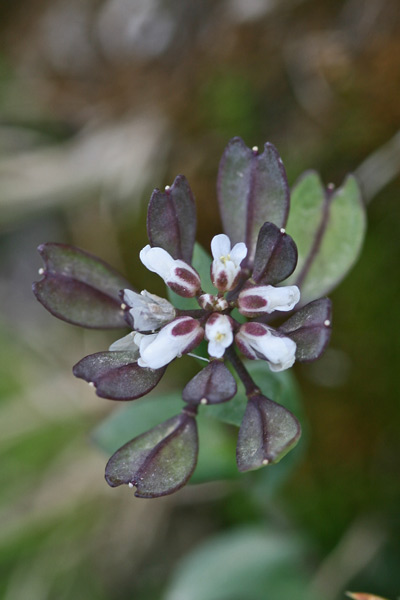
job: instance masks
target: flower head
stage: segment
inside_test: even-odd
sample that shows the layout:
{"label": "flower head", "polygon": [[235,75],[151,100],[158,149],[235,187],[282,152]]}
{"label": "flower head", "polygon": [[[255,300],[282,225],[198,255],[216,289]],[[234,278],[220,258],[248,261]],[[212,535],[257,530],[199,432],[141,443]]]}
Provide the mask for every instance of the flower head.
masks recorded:
{"label": "flower head", "polygon": [[242,325],[235,337],[237,343],[241,351],[250,359],[262,359],[268,361],[271,371],[281,371],[289,368],[295,363],[296,343],[288,337],[284,336],[273,329],[264,324],[255,322],[250,322]]}
{"label": "flower head", "polygon": [[202,287],[198,273],[192,267],[182,260],[178,259],[173,259],[171,255],[164,249],[147,245],[140,251],[140,259],[146,268],[158,274],[170,288],[178,294],[185,297],[193,297],[197,295]]}
{"label": "flower head", "polygon": [[216,358],[220,358],[224,355],[225,349],[231,345],[233,341],[233,335],[232,322],[229,316],[216,313],[213,313],[207,320],[205,328],[205,335],[207,340],[209,341],[208,346],[208,351],[209,355]]}
{"label": "flower head", "polygon": [[224,234],[218,234],[212,239],[211,248],[213,259],[211,270],[211,276],[214,286],[222,292],[228,291],[234,288],[238,281],[241,269],[240,265],[247,254],[247,248],[245,244],[241,242],[234,245],[232,249],[230,240],[228,236]]}
{"label": "flower head", "polygon": [[238,309],[241,314],[248,317],[255,317],[264,314],[269,314],[276,310],[279,311],[291,311],[300,299],[300,289],[296,286],[291,286],[275,287],[270,284],[265,286],[255,286],[249,287],[240,292],[238,299]]}
{"label": "flower head", "polygon": [[140,356],[137,363],[141,367],[147,367],[153,369],[158,369],[169,363],[177,357],[190,351],[200,343],[204,335],[204,331],[198,321],[188,316],[178,318],[162,328],[158,334],[144,335],[140,334],[136,334],[134,341],[139,346]]}

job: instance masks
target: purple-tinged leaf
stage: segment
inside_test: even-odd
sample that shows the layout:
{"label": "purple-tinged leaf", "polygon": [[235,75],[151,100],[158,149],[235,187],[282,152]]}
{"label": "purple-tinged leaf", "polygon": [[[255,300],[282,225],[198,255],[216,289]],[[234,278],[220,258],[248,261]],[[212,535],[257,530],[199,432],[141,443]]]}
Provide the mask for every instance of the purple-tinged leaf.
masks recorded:
{"label": "purple-tinged leaf", "polygon": [[351,175],[346,178],[342,186],[335,191],[332,185],[325,190],[318,173],[311,171],[304,174],[293,188],[290,214],[286,229],[296,242],[298,250],[298,262],[296,270],[287,283],[294,283],[301,288],[301,303],[305,304],[327,294],[341,281],[356,262],[363,243],[366,227],[366,215],[360,189],[356,179]]}
{"label": "purple-tinged leaf", "polygon": [[151,247],[160,247],[164,249],[175,259],[182,259],[188,263],[191,263],[196,232],[196,211],[194,198],[186,178],[182,175],[178,175],[171,187],[167,187],[164,192],[155,189],[149,202],[147,218],[147,229]]}
{"label": "purple-tinged leaf", "polygon": [[182,397],[185,402],[196,405],[201,404],[215,404],[228,401],[236,394],[237,390],[236,382],[233,376],[224,363],[218,360],[213,360],[188,382],[183,391]]}
{"label": "purple-tinged leaf", "polygon": [[279,331],[292,339],[296,344],[296,359],[300,362],[308,362],[313,361],[320,357],[329,342],[331,333],[332,313],[332,305],[330,299],[326,298],[321,298],[306,305],[299,310],[279,327]]}
{"label": "purple-tinged leaf", "polygon": [[40,245],[38,250],[44,261],[43,279],[33,284],[33,291],[40,303],[56,317],[73,324],[88,328],[105,329],[127,327],[120,304],[119,291],[123,288],[133,288],[130,284],[108,264],[84,251],[68,245],[52,243]]}
{"label": "purple-tinged leaf", "polygon": [[256,395],[249,399],[239,432],[236,455],[238,468],[242,472],[259,468],[268,464],[279,462],[297,443],[301,434],[301,427],[295,416],[288,410],[282,406],[261,395]]}
{"label": "purple-tinged leaf", "polygon": [[223,154],[219,168],[217,189],[221,216],[224,230],[233,244],[240,242],[245,242],[248,248],[247,264],[251,266],[254,256],[258,233],[262,225],[268,221],[273,223],[279,228],[284,227],[288,216],[290,196],[286,174],[283,164],[275,147],[269,143],[265,144],[263,153],[259,155],[257,151],[248,148],[241,138],[236,137],[229,142]]}
{"label": "purple-tinged leaf", "polygon": [[198,437],[195,416],[184,411],[180,414],[158,425],[147,432],[135,438],[123,446],[112,456],[108,462],[105,475],[107,483],[112,487],[127,483],[137,487],[135,496],[145,498],[153,498],[171,494],[186,484],[193,472],[196,465],[198,452]]}
{"label": "purple-tinged leaf", "polygon": [[295,243],[291,237],[272,223],[266,221],[260,229],[257,241],[252,277],[256,283],[274,285],[282,281],[291,275],[295,268],[297,263],[297,248]]}
{"label": "purple-tinged leaf", "polygon": [[106,351],[86,356],[73,367],[73,375],[95,385],[97,396],[114,400],[132,400],[144,396],[156,386],[165,372],[165,367],[156,370],[139,367],[137,363],[138,353],[127,351]]}

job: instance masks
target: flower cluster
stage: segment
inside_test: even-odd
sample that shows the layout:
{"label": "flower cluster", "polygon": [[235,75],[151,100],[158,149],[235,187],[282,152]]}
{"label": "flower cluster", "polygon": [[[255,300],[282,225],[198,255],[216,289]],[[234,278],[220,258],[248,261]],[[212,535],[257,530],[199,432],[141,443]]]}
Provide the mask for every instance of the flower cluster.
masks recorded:
{"label": "flower cluster", "polygon": [[[144,290],[139,294],[127,289],[122,292],[122,309],[127,312],[135,334],[129,334],[111,345],[110,351],[129,350],[139,353],[138,366],[153,369],[160,369],[176,358],[195,349],[205,337],[208,342],[208,353],[211,358],[221,359],[235,339],[240,350],[250,359],[262,359],[267,361],[271,370],[280,371],[291,367],[295,361],[296,343],[289,337],[262,323],[238,323],[230,314],[236,307],[242,315],[253,318],[269,314],[276,310],[290,312],[300,300],[300,292],[297,286],[278,287],[248,283],[242,290],[239,282],[243,283],[241,265],[248,253],[245,243],[237,243],[232,249],[228,235],[221,234],[214,237],[211,243],[213,259],[211,267],[211,280],[219,292],[215,295],[202,293],[200,277],[193,267],[179,259],[174,259],[163,248],[146,246],[140,253],[141,262],[150,270],[158,274],[172,290],[184,297],[197,296],[201,313],[195,318],[188,314],[177,315],[177,311],[171,303]],[[250,279],[247,272],[244,280]],[[224,296],[231,291],[230,297]]]}
{"label": "flower cluster", "polygon": [[[95,328],[129,327],[131,331],[113,343],[108,350],[85,357],[74,366],[74,374],[94,386],[98,396],[116,400],[131,400],[144,396],[158,384],[170,362],[184,355],[195,355],[208,363],[185,386],[181,396],[185,404],[181,413],[128,442],[111,457],[106,468],[106,480],[113,487],[124,483],[135,487],[138,497],[155,497],[172,493],[188,481],[196,465],[198,446],[196,415],[200,405],[228,402],[237,394],[237,380],[243,384],[248,401],[239,431],[236,461],[241,472],[279,461],[298,441],[301,429],[296,417],[284,407],[263,395],[241,358],[264,361],[268,370],[276,372],[290,368],[296,361],[311,361],[319,357],[328,343],[331,325],[331,305],[327,298],[315,299],[301,306],[301,290],[295,277],[289,284],[281,285],[295,270],[298,257],[296,244],[284,228],[288,216],[289,192],[282,162],[273,146],[266,144],[263,154],[249,149],[236,137],[228,146],[221,162],[218,187],[221,214],[225,232],[211,239],[210,276],[206,278],[193,256],[195,247],[196,213],[193,195],[185,178],[180,176],[162,192],[155,189],[149,203],[147,225],[150,244],[141,249],[140,259],[144,266],[161,277],[170,291],[168,300],[144,290],[138,294],[126,280],[105,263],[81,250],[61,244],[44,244],[38,248],[46,265],[39,271],[43,278],[34,285],[34,292],[39,301],[55,316],[80,326]],[[189,309],[174,303],[173,297],[181,297],[191,304]]]}

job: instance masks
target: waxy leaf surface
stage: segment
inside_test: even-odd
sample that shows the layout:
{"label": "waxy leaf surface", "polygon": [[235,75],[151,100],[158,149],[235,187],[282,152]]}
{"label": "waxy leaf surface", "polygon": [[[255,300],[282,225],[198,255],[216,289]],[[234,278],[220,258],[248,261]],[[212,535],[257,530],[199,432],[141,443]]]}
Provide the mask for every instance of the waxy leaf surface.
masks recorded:
{"label": "waxy leaf surface", "polygon": [[174,259],[182,259],[188,263],[191,263],[196,232],[196,209],[193,195],[186,178],[182,175],[178,175],[172,186],[164,191],[155,189],[151,197],[148,208],[147,221],[148,236],[152,247],[160,247],[167,251]]}
{"label": "waxy leaf surface", "polygon": [[99,259],[79,249],[63,244],[48,243],[39,246],[38,250],[44,261],[45,266],[42,280],[34,283],[33,290],[37,298],[45,308],[55,316],[70,323],[84,327],[101,329],[118,328],[126,327],[126,323],[120,307],[119,290],[133,287],[111,267]]}
{"label": "waxy leaf surface", "polygon": [[335,191],[325,190],[318,174],[314,172],[307,172],[296,184],[292,192],[291,209],[286,229],[296,242],[298,250],[298,262],[296,270],[287,283],[295,283],[301,288],[301,305],[325,295],[339,283],[355,263],[361,249],[366,229],[366,217],[365,210],[357,180],[352,176],[348,176],[341,187]]}
{"label": "waxy leaf surface", "polygon": [[268,222],[263,224],[260,230],[257,241],[252,277],[257,284],[265,284],[274,285],[282,281],[291,275],[295,268],[297,263],[297,250],[296,245],[291,237],[282,231],[272,223]]}
{"label": "waxy leaf surface", "polygon": [[233,244],[240,242],[245,242],[248,248],[247,264],[251,266],[254,256],[258,233],[262,225],[268,221],[273,223],[279,228],[284,227],[287,219],[289,208],[289,189],[285,169],[277,151],[272,144],[266,143],[262,155],[248,148],[241,138],[236,137],[229,142],[223,154],[219,168],[217,189],[221,216],[224,230]]}
{"label": "waxy leaf surface", "polygon": [[236,394],[237,388],[236,382],[233,376],[226,366],[221,361],[212,361],[189,381],[183,390],[182,398],[186,403],[198,405],[204,398],[209,405],[228,401]]}
{"label": "waxy leaf surface", "polygon": [[173,493],[188,481],[196,465],[198,450],[198,438],[196,421],[194,417],[183,412],[179,415],[172,418],[135,438],[120,448],[110,459],[106,467],[106,479],[110,486],[114,487],[124,484],[133,484],[137,488],[135,496],[145,498],[153,498]]}
{"label": "waxy leaf surface", "polygon": [[296,359],[300,362],[307,362],[315,360],[321,356],[329,341],[331,333],[332,311],[332,302],[327,298],[321,298],[310,303],[299,310],[279,327],[280,331],[292,339],[296,344]]}
{"label": "waxy leaf surface", "polygon": [[98,396],[115,400],[130,400],[138,398],[150,392],[159,382],[165,371],[165,367],[156,370],[139,367],[137,363],[138,354],[126,351],[107,351],[90,355],[84,358],[73,367],[73,373],[77,377],[94,384]]}
{"label": "waxy leaf surface", "polygon": [[249,399],[239,432],[236,456],[239,471],[246,471],[256,469],[264,465],[278,462],[293,448],[300,438],[301,432],[300,424],[294,415],[281,405],[274,402],[263,396],[259,395]]}

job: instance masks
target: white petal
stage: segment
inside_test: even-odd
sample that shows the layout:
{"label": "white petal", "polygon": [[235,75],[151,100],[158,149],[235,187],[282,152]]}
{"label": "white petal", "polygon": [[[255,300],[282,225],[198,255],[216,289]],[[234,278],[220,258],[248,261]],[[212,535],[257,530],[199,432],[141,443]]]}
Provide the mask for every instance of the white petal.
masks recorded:
{"label": "white petal", "polygon": [[231,248],[231,244],[230,240],[228,236],[224,234],[219,234],[214,236],[211,242],[211,249],[213,257],[216,261],[222,257],[227,256],[230,252]]}
{"label": "white petal", "polygon": [[211,340],[208,345],[208,354],[213,357],[217,358],[221,358],[224,354],[225,350],[225,348],[222,344],[217,342],[213,340]]}
{"label": "white petal", "polygon": [[294,341],[286,337],[280,337],[273,335],[263,336],[259,341],[259,348],[265,356],[269,363],[270,369],[273,371],[281,371],[289,368],[294,364],[295,360],[296,345]]}
{"label": "white petal", "polygon": [[236,266],[240,266],[240,264],[245,257],[246,257],[248,250],[246,246],[243,242],[238,242],[240,243],[235,244],[230,253],[231,258],[233,262],[234,262]]}
{"label": "white petal", "polygon": [[138,345],[134,341],[135,332],[132,332],[127,335],[117,340],[109,346],[109,351],[130,351],[136,353],[139,357],[139,349]]}
{"label": "white petal", "polygon": [[147,269],[156,273],[164,279],[168,279],[172,270],[174,269],[174,260],[168,252],[161,248],[157,247],[151,247],[147,244],[141,251],[139,256],[141,261]]}
{"label": "white petal", "polygon": [[285,286],[281,287],[265,286],[266,290],[265,296],[264,296],[267,301],[266,312],[271,314],[274,310],[285,311],[291,311],[300,299],[300,289],[296,286]]}
{"label": "white petal", "polygon": [[123,302],[129,307],[133,307],[137,300],[139,296],[140,299],[140,295],[133,291],[128,289],[124,289],[123,298]]}

